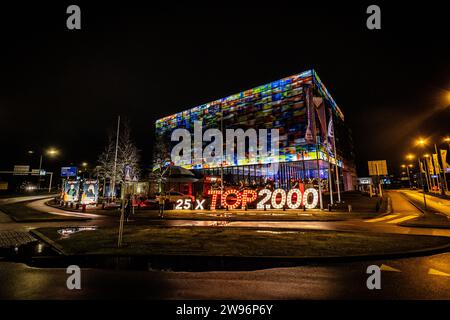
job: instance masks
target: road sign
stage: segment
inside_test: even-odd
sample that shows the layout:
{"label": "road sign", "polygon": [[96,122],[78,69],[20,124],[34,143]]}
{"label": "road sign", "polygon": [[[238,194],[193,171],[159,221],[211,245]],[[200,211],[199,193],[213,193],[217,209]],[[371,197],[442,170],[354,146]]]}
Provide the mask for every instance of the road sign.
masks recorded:
{"label": "road sign", "polygon": [[32,169],[31,171],[31,175],[34,176],[44,176],[46,175],[46,171],[41,169],[39,172],[39,169]]}
{"label": "road sign", "polygon": [[15,165],[14,167],[14,171],[13,175],[25,175],[29,174],[30,168],[30,166],[28,165]]}
{"label": "road sign", "polygon": [[126,167],[125,165],[124,174],[124,178],[125,182],[130,182],[132,179],[131,174],[132,176],[132,170],[131,166],[127,165]]}
{"label": "road sign", "polygon": [[61,177],[72,177],[77,176],[77,167],[62,167],[61,170]]}
{"label": "road sign", "polygon": [[388,175],[387,166],[386,160],[375,160],[373,161],[368,161],[369,175],[371,176]]}
{"label": "road sign", "polygon": [[357,178],[357,180],[358,184],[363,185],[368,185],[372,184],[372,178],[368,177],[359,177],[361,178]]}

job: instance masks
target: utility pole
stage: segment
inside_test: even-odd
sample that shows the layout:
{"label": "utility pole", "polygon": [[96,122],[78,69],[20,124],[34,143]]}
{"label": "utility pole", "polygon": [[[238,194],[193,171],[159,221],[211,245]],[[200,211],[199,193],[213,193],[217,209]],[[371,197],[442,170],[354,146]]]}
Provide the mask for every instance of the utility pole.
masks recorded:
{"label": "utility pole", "polygon": [[[224,159],[223,144],[221,147],[222,149],[221,154],[222,152],[221,163],[221,178],[220,176],[221,182],[221,198],[224,193],[223,174],[223,165]],[[223,137],[223,109],[221,105],[221,131]],[[224,143],[224,141],[221,142]],[[222,203],[221,201],[220,203]]]}
{"label": "utility pole", "polygon": [[[423,181],[422,171],[424,171],[426,170],[422,170],[421,161],[419,156],[418,158],[418,162],[420,175],[421,181],[423,192],[424,209],[425,211],[427,210],[426,197],[425,189],[425,185]],[[423,172],[425,173],[427,172]]]}
{"label": "utility pole", "polygon": [[118,117],[117,129],[116,142],[115,154],[114,163],[113,177],[111,185],[111,189],[110,191],[112,195],[112,199],[114,200],[115,196],[115,188],[116,180],[117,166],[118,148],[119,141],[120,125],[120,114]]}
{"label": "utility pole", "polygon": [[328,179],[329,183],[330,201],[331,205],[335,204],[334,203],[333,194],[333,189],[331,175],[332,177],[331,170],[330,157],[328,153]]}
{"label": "utility pole", "polygon": [[41,178],[41,172],[42,166],[43,156],[41,153],[40,158],[39,166],[38,179],[38,187],[37,185],[38,191],[40,190]]}
{"label": "utility pole", "polygon": [[332,109],[330,109],[331,124],[333,131],[333,149],[335,160],[336,181],[337,187],[338,199],[338,203],[342,202],[341,201],[340,185],[339,176],[339,171],[337,155],[336,148],[336,143],[334,130],[333,113]]}
{"label": "utility pole", "polygon": [[376,163],[376,171],[378,180],[379,188],[379,195],[381,199],[383,197],[382,188],[381,180],[379,172],[380,172],[379,169],[378,163]]}
{"label": "utility pole", "polygon": [[48,191],[49,193],[51,192],[52,184],[53,172],[48,173],[50,174],[49,187]]}
{"label": "utility pole", "polygon": [[322,191],[320,176],[320,171],[319,154],[319,150],[318,152],[319,147],[319,143],[317,137],[317,133],[315,133],[316,135],[316,160],[318,175],[318,185],[319,193],[320,209],[323,210]]}
{"label": "utility pole", "polygon": [[407,164],[406,166],[408,179],[409,183],[410,190],[412,188],[411,177],[410,179],[409,165]]}

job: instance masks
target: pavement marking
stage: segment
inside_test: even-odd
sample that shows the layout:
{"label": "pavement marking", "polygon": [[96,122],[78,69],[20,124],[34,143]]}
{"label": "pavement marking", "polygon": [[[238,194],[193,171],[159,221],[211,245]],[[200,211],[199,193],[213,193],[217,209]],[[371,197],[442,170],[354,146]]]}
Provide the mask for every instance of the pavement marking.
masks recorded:
{"label": "pavement marking", "polygon": [[393,223],[398,223],[409,220],[413,219],[418,217],[418,215],[409,215],[405,217],[404,217],[389,221],[386,223],[395,224]]}
{"label": "pavement marking", "polygon": [[444,272],[431,268],[430,268],[428,272],[428,274],[433,275],[443,276],[450,277],[450,274]]}
{"label": "pavement marking", "polygon": [[369,223],[378,222],[380,221],[392,219],[400,215],[401,214],[389,214],[389,215],[381,217],[382,218],[377,218],[366,220],[364,221],[367,222],[371,222]]}
{"label": "pavement marking", "polygon": [[83,213],[69,212],[59,212],[49,211],[48,213],[50,214],[66,216],[77,217],[90,217],[94,218],[97,217],[101,217],[100,215],[94,214]]}
{"label": "pavement marking", "polygon": [[380,270],[384,271],[397,272],[401,272],[401,270],[394,268],[384,264],[382,264],[380,268]]}

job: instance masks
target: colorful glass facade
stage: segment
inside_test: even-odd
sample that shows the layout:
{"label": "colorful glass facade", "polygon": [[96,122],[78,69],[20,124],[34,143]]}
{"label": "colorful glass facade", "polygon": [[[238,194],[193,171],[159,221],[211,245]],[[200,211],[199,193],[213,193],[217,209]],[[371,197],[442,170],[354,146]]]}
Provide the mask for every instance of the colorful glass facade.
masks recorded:
{"label": "colorful glass facade", "polygon": [[[319,159],[335,163],[332,132],[329,128],[333,121],[343,121],[344,116],[313,69],[291,76],[220,99],[156,120],[156,137],[169,141],[172,131],[179,128],[184,128],[193,133],[194,121],[202,121],[203,130],[211,128],[221,129],[222,133],[227,129],[279,129],[279,148],[277,157],[257,157],[253,159],[236,159],[222,162],[222,166],[229,167],[244,165],[264,164],[276,162],[286,162],[305,161]],[[221,167],[220,163],[203,163],[177,163],[188,169],[200,169]],[[342,167],[342,161],[338,158],[338,165]]]}

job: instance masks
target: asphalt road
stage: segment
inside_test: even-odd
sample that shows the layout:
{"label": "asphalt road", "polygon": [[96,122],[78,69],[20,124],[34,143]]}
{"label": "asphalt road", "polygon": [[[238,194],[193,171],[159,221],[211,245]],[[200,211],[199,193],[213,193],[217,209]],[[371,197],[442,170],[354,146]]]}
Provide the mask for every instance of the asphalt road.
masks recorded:
{"label": "asphalt road", "polygon": [[[67,275],[64,269],[45,269],[31,268],[21,264],[5,262],[0,264],[0,299],[108,299],[112,298],[131,299],[302,299],[450,299],[450,254],[441,254],[428,257],[381,261],[373,261],[285,268],[278,268],[262,270],[237,272],[195,272],[123,271],[87,269],[81,271],[81,290],[68,290],[66,286]],[[372,263],[382,267],[381,282],[381,290],[368,290],[366,284],[367,277],[366,270]],[[388,271],[395,269],[399,271]]]}
{"label": "asphalt road", "polygon": [[[82,269],[82,290],[68,290],[66,286],[67,273],[65,269],[55,268],[34,268],[18,263],[0,261],[0,299],[100,299],[117,298],[130,299],[141,298],[156,299],[450,299],[450,253],[429,256],[391,260],[309,265],[287,268],[279,268],[251,271],[214,272],[131,271]],[[354,220],[335,222],[253,222],[252,227],[268,226],[309,228],[316,229],[370,231],[450,236],[450,231],[424,228],[406,228],[397,226],[398,220],[405,221],[421,213],[397,192],[391,192],[393,212],[385,216],[368,220]],[[367,267],[374,264],[382,267],[381,290],[368,290],[365,282],[369,276],[366,272]],[[179,220],[154,222],[176,225],[199,224],[209,224],[214,222],[196,222]],[[0,225],[15,226],[14,222],[5,221],[6,217],[1,217]],[[223,226],[241,226],[244,222],[231,222]],[[38,224],[23,224],[28,228],[42,226],[43,222]],[[94,218],[89,224],[94,224],[100,221]],[[62,223],[52,223],[49,225],[59,225]]]}

